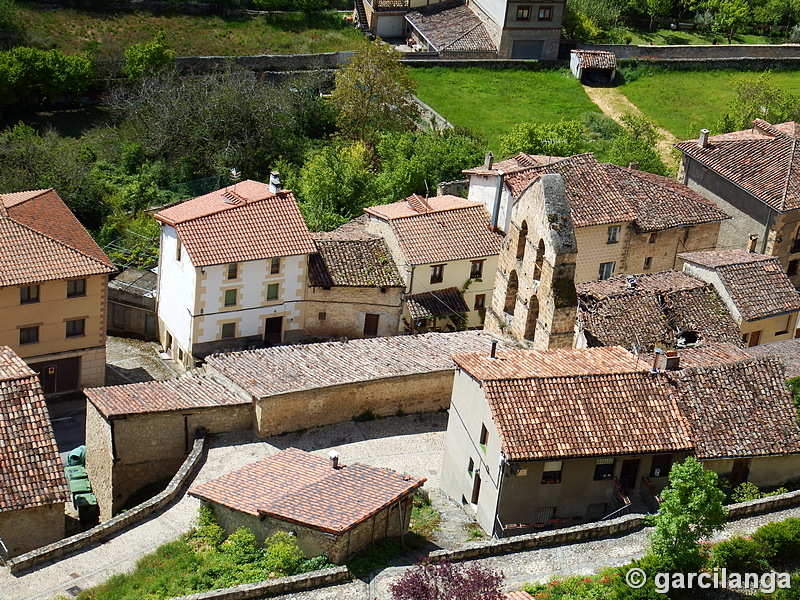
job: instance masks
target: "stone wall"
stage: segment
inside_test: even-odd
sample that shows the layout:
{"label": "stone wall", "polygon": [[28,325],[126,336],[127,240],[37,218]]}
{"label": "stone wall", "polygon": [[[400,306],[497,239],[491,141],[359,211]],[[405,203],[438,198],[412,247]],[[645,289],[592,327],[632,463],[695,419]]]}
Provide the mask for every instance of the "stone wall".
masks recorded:
{"label": "stone wall", "polygon": [[257,434],[262,438],[300,429],[333,424],[349,420],[369,410],[376,416],[391,416],[401,411],[405,413],[430,412],[449,407],[452,390],[454,370],[448,369],[441,371],[324,387],[266,397],[257,400],[255,412]]}
{"label": "stone wall", "polygon": [[725,59],[800,59],[800,45],[732,45],[725,44],[709,45],[636,45],[606,44],[578,44],[579,49],[612,51],[618,59],[694,60]]}
{"label": "stone wall", "polygon": [[399,329],[403,287],[375,288],[335,286],[328,290],[310,287],[306,290],[305,303],[306,307],[305,336],[313,338],[364,338],[365,314],[375,314],[379,315],[377,336],[387,336],[396,335]]}
{"label": "stone wall", "polygon": [[0,512],[0,537],[6,546],[10,557],[14,557],[62,539],[64,535],[64,502],[53,504],[47,504],[19,510],[11,510]]}
{"label": "stone wall", "polygon": [[55,559],[99,541],[161,510],[177,497],[202,462],[205,437],[199,437],[193,443],[191,452],[163,491],[147,501],[87,531],[19,556],[9,561],[8,566],[11,573],[17,573],[28,569],[42,562]]}

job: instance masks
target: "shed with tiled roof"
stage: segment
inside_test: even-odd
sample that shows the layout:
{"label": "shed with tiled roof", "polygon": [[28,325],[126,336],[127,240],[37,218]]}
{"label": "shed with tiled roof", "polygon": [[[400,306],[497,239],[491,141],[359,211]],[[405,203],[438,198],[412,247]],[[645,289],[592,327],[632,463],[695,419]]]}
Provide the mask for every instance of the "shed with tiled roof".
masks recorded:
{"label": "shed with tiled roof", "polygon": [[0,470],[0,536],[12,557],[59,540],[64,536],[64,505],[70,499],[63,464],[60,458],[48,411],[39,381],[34,372],[8,346],[0,346]]}
{"label": "shed with tiled roof", "polygon": [[298,545],[308,557],[324,555],[338,564],[356,552],[382,538],[404,535],[408,528],[414,493],[426,480],[400,474],[390,470],[359,463],[344,465],[339,459],[323,458],[295,448],[288,448],[277,453],[208,482],[193,486],[188,492],[210,504],[219,520],[231,534],[238,526],[247,526],[262,540],[279,531],[293,530]]}
{"label": "shed with tiled roof", "polygon": [[609,83],[613,81],[616,73],[617,62],[615,54],[612,52],[597,50],[589,50],[577,49],[570,52],[570,69],[575,76],[579,81],[600,82]]}

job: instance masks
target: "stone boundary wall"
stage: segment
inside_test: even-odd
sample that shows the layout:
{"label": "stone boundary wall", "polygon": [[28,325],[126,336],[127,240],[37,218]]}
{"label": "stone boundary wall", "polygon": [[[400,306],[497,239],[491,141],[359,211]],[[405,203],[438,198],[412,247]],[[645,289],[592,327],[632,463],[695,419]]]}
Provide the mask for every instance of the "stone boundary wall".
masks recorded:
{"label": "stone boundary wall", "polygon": [[728,505],[728,520],[748,517],[754,515],[773,512],[800,505],[800,489],[782,494],[745,502]]}
{"label": "stone boundary wall", "polygon": [[416,96],[412,96],[413,101],[419,107],[422,121],[426,126],[430,124],[434,130],[439,131],[446,129],[452,129],[453,125],[431,107],[422,101]]}
{"label": "stone boundary wall", "polygon": [[173,598],[170,600],[243,600],[260,599],[265,597],[296,593],[302,591],[339,584],[352,579],[347,567],[342,566],[298,575],[220,589]]}
{"label": "stone boundary wall", "polygon": [[800,44],[765,45],[730,45],[726,44],[710,45],[669,45],[663,46],[608,44],[578,44],[578,49],[610,51],[614,53],[618,59],[692,60],[717,59],[800,59]]}
{"label": "stone boundary wall", "polygon": [[11,573],[20,572],[44,561],[58,558],[109,536],[157,512],[178,496],[184,486],[202,462],[204,447],[205,435],[195,439],[191,452],[166,488],[161,493],[131,509],[96,526],[89,530],[21,555],[9,561],[7,565]]}

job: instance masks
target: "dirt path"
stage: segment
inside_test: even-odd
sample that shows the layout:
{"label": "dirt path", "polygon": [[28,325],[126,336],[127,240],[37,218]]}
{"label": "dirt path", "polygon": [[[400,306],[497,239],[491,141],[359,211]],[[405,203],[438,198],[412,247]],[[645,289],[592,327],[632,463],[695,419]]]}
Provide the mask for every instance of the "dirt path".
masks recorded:
{"label": "dirt path", "polygon": [[[592,101],[608,116],[618,122],[624,114],[631,113],[638,115],[644,115],[630,100],[615,87],[595,87],[584,85],[584,90]],[[661,137],[656,145],[657,152],[670,171],[677,172],[678,160],[673,147],[679,140],[669,132],[661,127],[656,128]]]}

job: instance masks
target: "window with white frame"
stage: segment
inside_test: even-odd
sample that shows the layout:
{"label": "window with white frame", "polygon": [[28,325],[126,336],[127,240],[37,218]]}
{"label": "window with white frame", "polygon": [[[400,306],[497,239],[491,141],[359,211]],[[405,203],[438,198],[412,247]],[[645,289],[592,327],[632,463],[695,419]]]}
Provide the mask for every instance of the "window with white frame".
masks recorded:
{"label": "window with white frame", "polygon": [[615,268],[615,260],[610,262],[605,262],[600,264],[599,271],[599,280],[607,279],[613,276]]}

